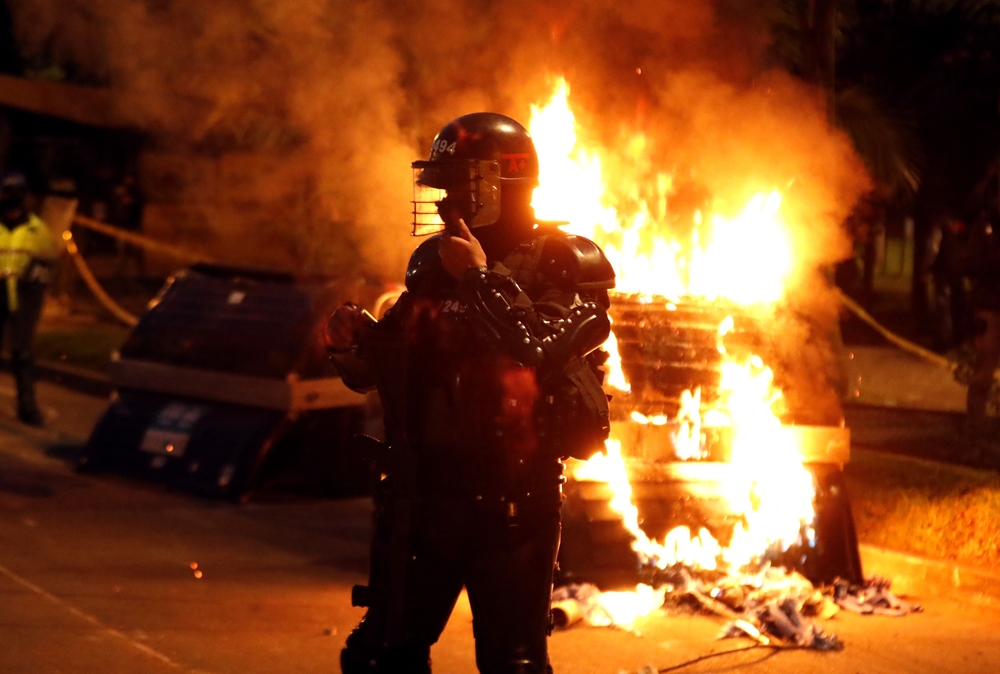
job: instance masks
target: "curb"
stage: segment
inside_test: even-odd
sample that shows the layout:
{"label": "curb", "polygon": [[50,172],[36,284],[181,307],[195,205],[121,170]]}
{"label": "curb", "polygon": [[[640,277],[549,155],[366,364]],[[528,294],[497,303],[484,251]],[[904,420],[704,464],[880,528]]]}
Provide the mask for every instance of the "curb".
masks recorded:
{"label": "curb", "polygon": [[926,597],[953,597],[957,594],[976,603],[1000,607],[1000,576],[985,569],[961,564],[918,557],[862,544],[860,550],[865,576],[879,575],[892,580],[892,591],[899,596]]}

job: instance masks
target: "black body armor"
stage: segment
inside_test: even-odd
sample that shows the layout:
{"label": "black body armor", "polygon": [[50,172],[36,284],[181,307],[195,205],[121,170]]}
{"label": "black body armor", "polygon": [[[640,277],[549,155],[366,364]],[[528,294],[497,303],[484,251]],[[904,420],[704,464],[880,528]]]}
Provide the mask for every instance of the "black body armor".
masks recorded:
{"label": "black body armor", "polygon": [[447,621],[455,597],[464,584],[476,608],[476,659],[482,672],[544,674],[548,669],[545,643],[552,569],[558,547],[561,456],[587,456],[600,449],[609,431],[607,399],[601,387],[602,344],[609,334],[607,290],[614,286],[614,273],[598,247],[586,239],[539,227],[534,236],[489,269],[473,269],[459,282],[444,271],[438,253],[439,236],[429,238],[414,251],[406,275],[406,291],[381,321],[360,331],[357,352],[336,357],[349,385],[378,388],[384,410],[388,443],[379,467],[383,476],[376,494],[377,517],[369,587],[360,589],[355,597],[369,608],[365,619],[350,637],[341,658],[344,672],[429,671],[429,650]]}

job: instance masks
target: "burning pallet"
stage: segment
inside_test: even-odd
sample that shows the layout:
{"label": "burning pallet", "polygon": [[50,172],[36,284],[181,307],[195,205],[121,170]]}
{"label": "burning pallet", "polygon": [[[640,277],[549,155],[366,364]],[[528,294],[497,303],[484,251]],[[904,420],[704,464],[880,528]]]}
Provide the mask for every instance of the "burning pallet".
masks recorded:
{"label": "burning pallet", "polygon": [[[730,404],[724,373],[727,364],[744,362],[770,350],[762,323],[748,310],[727,304],[692,301],[683,304],[646,302],[636,297],[615,296],[612,311],[621,369],[632,388],[614,397],[612,437],[622,459],[618,485],[607,467],[588,472],[583,465],[570,465],[564,508],[564,539],[560,557],[559,583],[593,582],[605,590],[632,587],[672,564],[713,569],[714,559],[742,542],[737,540],[761,515],[763,494],[750,494],[749,505],[734,506],[733,490],[757,489],[746,463],[747,442],[765,443],[757,460],[776,475],[767,487],[772,490],[802,490],[806,480],[814,511],[802,519],[801,530],[759,550],[755,563],[770,563],[799,571],[816,584],[842,578],[854,583],[863,581],[855,531],[841,469],[849,460],[850,431],[841,427],[796,425],[793,411],[784,420],[771,416],[749,441],[736,423],[718,424],[710,414]],[[784,467],[778,463],[794,465],[787,479],[776,474]],[[629,491],[622,506],[621,489]]]}

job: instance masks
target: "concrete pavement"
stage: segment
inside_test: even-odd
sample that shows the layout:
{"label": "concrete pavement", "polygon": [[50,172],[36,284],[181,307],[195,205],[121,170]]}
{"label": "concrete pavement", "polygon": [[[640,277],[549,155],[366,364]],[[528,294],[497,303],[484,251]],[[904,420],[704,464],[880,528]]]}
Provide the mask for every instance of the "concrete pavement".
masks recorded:
{"label": "concrete pavement", "polygon": [[[362,577],[367,561],[369,502],[362,500],[235,505],[201,499],[117,477],[76,474],[67,458],[86,436],[106,401],[42,384],[39,393],[50,428],[29,429],[13,421],[13,404],[0,405],[0,672],[229,672],[336,671],[336,659],[344,636],[359,617],[348,601],[349,586]],[[310,669],[286,666],[307,653]],[[0,396],[10,380],[0,376]]]}
{"label": "concrete pavement", "polygon": [[[349,586],[365,579],[370,503],[364,499],[311,501],[290,498],[239,505],[201,499],[153,485],[107,475],[79,475],[68,462],[104,408],[106,401],[42,382],[38,391],[49,426],[45,429],[27,428],[14,419],[13,381],[0,374],[0,673],[188,672],[256,674],[266,672],[337,672],[337,653],[361,612],[349,606]],[[736,653],[692,667],[690,671],[717,671],[737,666],[768,672],[988,672],[1000,658],[999,612],[994,606],[968,602],[951,587],[967,575],[937,568],[929,579],[927,561],[869,549],[864,552],[866,572],[895,576],[898,588],[917,596],[928,611],[901,619],[842,615],[822,625],[848,643],[843,653],[788,652],[770,656],[761,650]],[[550,643],[556,672],[616,674],[677,665],[708,653],[747,645],[742,641],[716,641],[721,622],[707,616],[680,616],[658,613],[637,623],[638,634],[617,630],[577,628],[555,634]],[[434,655],[436,672],[475,672],[469,608],[463,597]]]}
{"label": "concrete pavement", "polygon": [[845,351],[845,365],[849,386],[847,401],[851,404],[868,405],[933,412],[963,414],[965,409],[965,387],[956,381],[949,370],[894,347],[858,346],[846,346]]}
{"label": "concrete pavement", "polygon": [[[300,499],[268,501],[241,505],[212,501],[117,477],[75,473],[41,434],[49,433],[61,442],[73,439],[74,417],[60,413],[48,431],[29,431],[6,420],[12,412],[0,404],[0,575],[0,672],[7,674],[110,674],[196,672],[205,674],[324,673],[337,671],[337,653],[361,612],[349,606],[349,586],[364,579],[370,506],[366,499],[309,501]],[[859,672],[992,672],[1000,655],[999,610],[924,596],[927,612],[903,618],[861,617],[843,613],[822,626],[847,642],[840,653],[743,651],[694,666],[690,671],[719,671],[738,666],[749,671],[782,673]],[[673,615],[661,612],[639,621],[634,632],[579,627],[554,634],[550,644],[556,672],[579,674],[615,674],[677,665],[710,653],[747,647],[746,640],[717,640],[722,621],[702,615]],[[469,607],[463,598],[433,654],[436,673],[463,674],[475,672]],[[72,392],[42,391],[44,401],[54,406],[71,405],[98,411],[103,402],[76,398]]]}

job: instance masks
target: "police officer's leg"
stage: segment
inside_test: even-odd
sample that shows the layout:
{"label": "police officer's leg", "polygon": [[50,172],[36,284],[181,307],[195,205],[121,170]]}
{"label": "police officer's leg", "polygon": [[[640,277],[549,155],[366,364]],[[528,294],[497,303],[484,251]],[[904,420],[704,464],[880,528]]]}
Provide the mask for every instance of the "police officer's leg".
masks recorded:
{"label": "police officer's leg", "polygon": [[42,425],[44,421],[36,401],[35,392],[35,377],[32,350],[32,343],[43,306],[45,285],[23,282],[18,284],[18,305],[16,311],[10,312],[10,344],[12,368],[16,383],[18,403],[17,409],[18,417],[26,423],[33,425]]}
{"label": "police officer's leg", "polygon": [[474,618],[477,664],[482,674],[545,674],[551,671],[547,654],[547,639],[550,627],[549,616],[553,569],[558,548],[560,528],[559,509],[559,494],[545,498],[546,503],[534,503],[522,508],[515,527],[504,515],[495,515],[477,529],[473,560],[467,587]]}
{"label": "police officer's leg", "polygon": [[340,658],[341,672],[345,674],[431,674],[430,646],[412,641],[392,646],[380,645],[373,647],[373,643],[382,644],[382,627],[377,621],[372,621],[368,614],[348,637]]}
{"label": "police officer's leg", "polygon": [[[406,584],[404,634],[389,638],[381,632],[386,625],[364,620],[349,638],[341,657],[342,671],[346,674],[377,672],[381,674],[427,674],[431,671],[430,648],[437,641],[449,618],[463,586],[468,556],[469,505],[449,499],[429,498],[421,501],[416,534],[413,546],[409,577]],[[373,652],[365,643],[387,644]]]}
{"label": "police officer's leg", "polygon": [[[344,674],[361,674],[377,671],[379,658],[389,638],[390,625],[399,602],[406,602],[406,596],[397,598],[394,591],[401,587],[405,591],[406,585],[396,585],[405,575],[411,554],[408,541],[412,517],[415,512],[415,501],[397,496],[391,478],[383,478],[377,486],[374,496],[375,513],[374,528],[369,555],[369,578],[367,589],[369,596],[365,603],[369,608],[361,622],[348,637],[340,658],[341,670]],[[405,573],[397,573],[401,566]]]}

